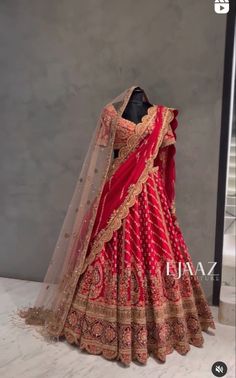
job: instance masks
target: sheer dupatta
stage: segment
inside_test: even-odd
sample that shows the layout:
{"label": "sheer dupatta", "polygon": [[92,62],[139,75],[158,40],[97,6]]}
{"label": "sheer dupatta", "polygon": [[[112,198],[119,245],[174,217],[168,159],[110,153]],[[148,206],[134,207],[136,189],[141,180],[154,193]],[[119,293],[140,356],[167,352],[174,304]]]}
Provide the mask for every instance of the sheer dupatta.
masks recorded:
{"label": "sheer dupatta", "polygon": [[[18,314],[25,319],[26,324],[43,326],[38,331],[51,339],[58,340],[64,325],[75,291],[79,278],[95,255],[100,251],[104,243],[110,239],[114,230],[119,227],[129,208],[135,200],[135,196],[141,191],[142,184],[147,178],[148,173],[153,169],[153,165],[164,136],[174,115],[170,108],[162,106],[155,106],[150,118],[147,119],[147,129],[141,134],[134,135],[124,148],[120,150],[118,158],[113,161],[113,148],[116,131],[117,122],[122,115],[136,86],[132,86],[105,106],[102,111],[95,130],[79,177],[61,230],[46,274],[35,302],[32,307],[18,309]],[[107,110],[111,105],[116,111],[112,118]]]}

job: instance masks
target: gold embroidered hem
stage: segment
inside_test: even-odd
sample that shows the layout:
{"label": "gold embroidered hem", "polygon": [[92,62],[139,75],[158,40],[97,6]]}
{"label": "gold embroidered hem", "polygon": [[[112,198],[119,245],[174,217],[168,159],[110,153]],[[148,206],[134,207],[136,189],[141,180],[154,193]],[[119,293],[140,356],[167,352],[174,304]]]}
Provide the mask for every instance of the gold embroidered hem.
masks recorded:
{"label": "gold embroidered hem", "polygon": [[[179,353],[184,355],[190,350],[190,344],[200,348],[204,342],[202,331],[206,331],[210,328],[215,329],[214,321],[203,291],[197,276],[186,271],[178,278],[177,271],[178,261],[184,264],[189,263],[192,269],[192,263],[180,230],[173,220],[165,196],[162,179],[159,169],[153,167],[134,204],[129,210],[127,216],[122,220],[120,228],[114,231],[112,238],[107,242],[89,265],[80,278],[74,298],[61,336],[66,338],[69,343],[77,345],[81,349],[93,354],[102,354],[105,358],[119,360],[127,366],[135,360],[145,364],[151,353],[158,359],[164,362],[167,355],[175,350]],[[166,271],[166,263],[170,263],[175,267],[170,276]]]}
{"label": "gold embroidered hem", "polygon": [[190,350],[190,345],[198,347],[202,347],[204,342],[202,331],[206,331],[210,328],[216,328],[206,309],[204,314],[205,298],[201,290],[198,286],[194,295],[188,298],[184,299],[179,303],[167,303],[161,306],[154,306],[150,305],[131,307],[109,305],[108,303],[93,302],[84,296],[77,295],[69,314],[67,322],[61,335],[71,344],[76,344],[81,350],[85,350],[92,354],[102,354],[105,358],[119,360],[124,364],[128,366],[132,361],[136,360],[144,364],[152,353],[159,361],[166,362],[166,356],[175,350],[183,356]]}
{"label": "gold embroidered hem", "polygon": [[[149,344],[147,348],[140,348],[134,352],[131,353],[129,350],[124,350],[123,352],[119,352],[117,348],[109,345],[104,346],[94,340],[86,339],[85,338],[81,341],[79,341],[77,333],[76,333],[69,328],[65,327],[62,337],[64,336],[69,344],[75,345],[79,346],[80,350],[84,350],[91,354],[98,355],[103,355],[103,357],[109,360],[120,360],[124,365],[129,366],[132,361],[137,361],[142,364],[146,364],[148,359],[151,354],[155,357],[162,362],[166,362],[166,356],[171,353],[175,350],[181,355],[186,355],[190,350],[190,345],[197,347],[202,347],[204,343],[204,339],[201,337],[198,339],[191,340],[190,338],[187,342],[182,342],[180,341],[175,343],[174,346],[172,344],[168,344],[164,347],[159,347],[155,344]],[[201,331],[207,331],[210,323],[206,322],[201,324]]]}

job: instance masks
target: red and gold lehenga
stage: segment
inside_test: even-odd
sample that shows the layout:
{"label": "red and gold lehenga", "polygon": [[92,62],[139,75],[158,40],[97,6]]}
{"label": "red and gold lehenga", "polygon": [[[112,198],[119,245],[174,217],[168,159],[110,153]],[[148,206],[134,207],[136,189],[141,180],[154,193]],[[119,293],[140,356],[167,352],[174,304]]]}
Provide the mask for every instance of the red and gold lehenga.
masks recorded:
{"label": "red and gold lehenga", "polygon": [[[107,137],[107,125],[116,117],[116,127],[113,148],[119,149],[119,156],[111,162],[96,210],[96,214],[91,233],[87,250],[63,324],[58,335],[92,354],[100,354],[109,359],[117,359],[128,366],[133,359],[145,364],[151,352],[160,361],[166,361],[166,355],[176,350],[181,354],[187,354],[191,344],[200,348],[204,342],[202,331],[215,327],[212,315],[202,288],[196,274],[190,274],[190,270],[184,269],[182,275],[178,279],[178,268],[180,263],[183,268],[187,262],[195,273],[191,259],[175,214],[175,165],[174,161],[178,110],[161,105],[152,105],[138,125],[122,117],[113,105],[109,104],[102,110],[102,131],[99,136],[101,145]],[[66,285],[68,298],[70,285]],[[63,282],[70,280],[66,274]],[[169,265],[170,272],[166,271]]]}

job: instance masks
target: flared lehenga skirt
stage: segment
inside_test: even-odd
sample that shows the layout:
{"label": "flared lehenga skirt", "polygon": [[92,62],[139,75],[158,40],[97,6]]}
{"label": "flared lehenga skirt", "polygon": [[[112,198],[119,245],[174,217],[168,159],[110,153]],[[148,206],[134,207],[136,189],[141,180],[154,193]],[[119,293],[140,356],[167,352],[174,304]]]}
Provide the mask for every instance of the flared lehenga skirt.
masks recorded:
{"label": "flared lehenga skirt", "polygon": [[181,231],[168,207],[161,174],[158,169],[154,168],[143,185],[141,193],[137,195],[135,204],[130,209],[120,228],[114,232],[111,240],[105,243],[104,247],[80,277],[72,303],[61,335],[71,344],[77,344],[79,348],[93,354],[101,354],[106,358],[119,360],[127,366],[133,359],[145,364],[151,352],[160,361],[165,361],[167,355],[175,349],[181,354],[186,354],[190,348],[190,344],[201,347],[204,341],[202,331],[215,327],[212,315],[200,283],[196,275],[187,271],[180,277],[168,274],[166,269],[167,261],[170,267],[181,261],[192,263]]}

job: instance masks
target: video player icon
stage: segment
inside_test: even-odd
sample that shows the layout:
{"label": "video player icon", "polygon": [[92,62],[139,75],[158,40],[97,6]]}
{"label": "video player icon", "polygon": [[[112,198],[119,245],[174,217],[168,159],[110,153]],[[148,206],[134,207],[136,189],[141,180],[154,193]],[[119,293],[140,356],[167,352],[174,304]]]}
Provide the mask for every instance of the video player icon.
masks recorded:
{"label": "video player icon", "polygon": [[228,13],[230,8],[229,1],[230,0],[215,0],[214,9],[217,14],[226,14]]}

